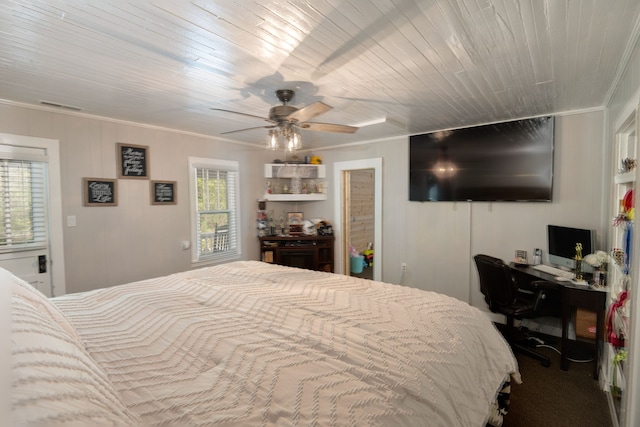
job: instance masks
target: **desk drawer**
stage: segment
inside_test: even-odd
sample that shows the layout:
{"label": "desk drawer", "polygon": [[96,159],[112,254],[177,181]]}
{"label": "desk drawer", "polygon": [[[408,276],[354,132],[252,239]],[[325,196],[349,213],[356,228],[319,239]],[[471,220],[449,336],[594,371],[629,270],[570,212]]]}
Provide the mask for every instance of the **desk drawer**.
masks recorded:
{"label": "desk drawer", "polygon": [[593,311],[598,311],[604,309],[606,298],[606,292],[588,289],[583,289],[564,287],[563,292],[563,302],[572,306],[578,306]]}

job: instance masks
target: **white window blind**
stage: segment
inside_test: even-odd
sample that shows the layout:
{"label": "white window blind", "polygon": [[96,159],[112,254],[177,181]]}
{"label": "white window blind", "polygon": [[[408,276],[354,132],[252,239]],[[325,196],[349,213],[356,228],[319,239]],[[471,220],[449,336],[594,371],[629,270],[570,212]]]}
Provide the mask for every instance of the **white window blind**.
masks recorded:
{"label": "white window blind", "polygon": [[47,243],[46,199],[47,185],[46,162],[30,160],[11,159],[6,157],[21,157],[0,152],[0,213],[2,217],[0,221],[0,252],[46,247]]}
{"label": "white window blind", "polygon": [[193,185],[194,189],[192,207],[194,214],[195,237],[194,248],[194,262],[220,261],[235,258],[240,254],[238,224],[238,173],[236,164],[232,162],[221,162],[213,161],[209,164],[192,164],[192,171],[194,179]]}

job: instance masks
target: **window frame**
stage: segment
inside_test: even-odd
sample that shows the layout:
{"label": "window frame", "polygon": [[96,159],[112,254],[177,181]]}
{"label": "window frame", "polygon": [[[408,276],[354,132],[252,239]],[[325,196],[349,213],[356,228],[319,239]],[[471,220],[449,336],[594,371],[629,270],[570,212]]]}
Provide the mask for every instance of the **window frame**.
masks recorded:
{"label": "window frame", "polygon": [[[231,261],[240,259],[242,254],[241,245],[242,235],[241,237],[240,196],[240,173],[239,162],[235,161],[216,159],[210,158],[188,157],[189,169],[189,194],[190,216],[191,244],[191,264],[195,267]],[[206,255],[199,255],[199,244],[197,182],[197,169],[203,168],[224,171],[235,173],[235,202],[234,206],[227,206],[231,216],[235,216],[235,221],[230,220],[229,231],[235,233],[235,248],[231,247],[229,251],[221,253]]]}
{"label": "window frame", "polygon": [[[8,242],[0,245],[0,255],[33,250],[48,250],[49,242],[49,220],[48,215],[49,209],[48,202],[49,182],[48,177],[49,171],[48,158],[44,149],[27,147],[14,147],[2,144],[0,148],[0,173],[5,178],[3,191],[10,188],[15,190],[15,187],[9,187],[12,182],[9,176],[10,163],[25,164],[31,169],[30,191],[31,197],[29,204],[36,204],[31,206],[30,215],[32,222],[30,230],[33,234],[32,241],[11,242],[11,231],[7,231]],[[1,219],[5,224],[12,221],[11,206],[5,206],[0,212]],[[7,228],[11,229],[10,223]],[[33,171],[37,172],[33,176]]]}

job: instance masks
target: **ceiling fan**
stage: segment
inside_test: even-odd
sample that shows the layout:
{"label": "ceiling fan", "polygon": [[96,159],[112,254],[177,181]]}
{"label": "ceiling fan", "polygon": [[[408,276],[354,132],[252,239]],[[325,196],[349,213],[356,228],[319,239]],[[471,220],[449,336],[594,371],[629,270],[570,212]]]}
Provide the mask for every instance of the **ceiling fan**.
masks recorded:
{"label": "ceiling fan", "polygon": [[358,128],[353,126],[325,123],[312,122],[308,121],[332,109],[332,107],[322,102],[317,101],[298,109],[287,104],[295,94],[294,90],[286,89],[276,90],[276,95],[283,105],[274,106],[269,111],[268,118],[219,108],[211,108],[212,110],[226,112],[264,120],[273,124],[264,126],[253,127],[224,132],[220,134],[228,134],[262,128],[270,129],[267,141],[267,148],[274,149],[279,148],[278,138],[282,137],[289,151],[294,151],[300,147],[301,138],[297,130],[300,129],[323,132],[354,133]]}

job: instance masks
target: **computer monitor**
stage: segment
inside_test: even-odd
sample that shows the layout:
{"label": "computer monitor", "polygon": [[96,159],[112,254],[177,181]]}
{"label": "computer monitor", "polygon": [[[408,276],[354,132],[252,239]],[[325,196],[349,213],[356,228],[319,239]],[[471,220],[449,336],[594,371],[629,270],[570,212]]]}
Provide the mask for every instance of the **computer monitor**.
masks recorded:
{"label": "computer monitor", "polygon": [[[593,230],[553,225],[548,225],[547,235],[548,239],[548,259],[549,263],[558,267],[568,269],[575,269],[576,243],[582,243],[582,255],[585,256],[588,254],[593,253],[595,245],[595,233]],[[589,269],[587,265],[582,265],[583,271]]]}

